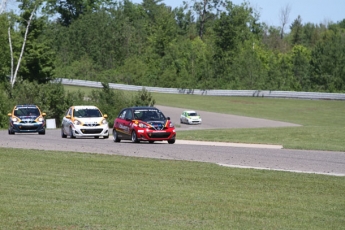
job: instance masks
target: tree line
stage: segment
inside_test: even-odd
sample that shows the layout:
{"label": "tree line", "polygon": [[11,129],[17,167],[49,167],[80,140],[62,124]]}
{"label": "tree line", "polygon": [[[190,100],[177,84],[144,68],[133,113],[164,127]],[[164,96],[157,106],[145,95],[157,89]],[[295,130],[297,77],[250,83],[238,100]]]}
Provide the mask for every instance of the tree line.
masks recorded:
{"label": "tree line", "polygon": [[[288,10],[283,12],[281,26],[271,26],[260,22],[260,14],[246,1],[237,5],[228,0],[194,0],[179,7],[173,8],[165,4],[160,0],[143,0],[141,4],[135,4],[128,0],[85,1],[79,0],[18,0],[20,14],[4,12],[0,14],[0,80],[4,89],[9,87],[7,83],[13,74],[13,67],[19,62],[20,52],[24,50],[18,71],[17,84],[37,84],[39,88],[57,78],[66,78],[138,85],[190,89],[278,90],[303,91],[345,92],[345,19],[339,22],[329,22],[322,24],[304,23],[301,15],[287,25]],[[12,97],[11,90],[2,90],[8,94],[0,96]],[[8,47],[11,40],[12,50]],[[290,29],[286,32],[286,25]],[[25,38],[26,28],[28,32]]]}

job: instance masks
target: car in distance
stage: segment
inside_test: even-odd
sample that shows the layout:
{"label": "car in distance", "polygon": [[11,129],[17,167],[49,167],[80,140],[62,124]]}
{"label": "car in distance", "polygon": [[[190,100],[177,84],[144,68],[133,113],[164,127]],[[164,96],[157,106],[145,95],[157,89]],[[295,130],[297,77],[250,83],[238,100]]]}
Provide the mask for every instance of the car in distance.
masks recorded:
{"label": "car in distance", "polygon": [[12,135],[16,133],[36,133],[43,135],[45,134],[45,121],[44,117],[46,116],[46,113],[42,113],[38,106],[36,105],[15,105],[11,113],[8,113],[9,119],[9,125],[8,134]]}
{"label": "car in distance", "polygon": [[202,119],[201,119],[200,115],[198,115],[196,111],[190,110],[185,110],[187,111],[183,111],[180,117],[180,123],[193,124],[200,124],[202,123]]}
{"label": "car in distance", "polygon": [[66,112],[62,120],[61,129],[61,137],[65,139],[68,135],[70,138],[83,137],[92,137],[97,138],[101,137],[105,138],[109,138],[109,129],[107,119],[106,121],[107,115],[105,114],[103,115],[101,111],[96,106],[84,105],[79,106],[71,106]]}
{"label": "car in distance", "polygon": [[165,117],[165,115],[158,109],[154,107],[128,107],[130,108],[125,108],[119,113],[118,117],[114,119],[113,134],[114,142],[119,142],[122,140],[130,140],[134,143],[138,143],[141,141],[148,141],[149,143],[153,143],[156,141],[166,141],[170,144],[175,144],[176,135],[175,128],[169,117]]}

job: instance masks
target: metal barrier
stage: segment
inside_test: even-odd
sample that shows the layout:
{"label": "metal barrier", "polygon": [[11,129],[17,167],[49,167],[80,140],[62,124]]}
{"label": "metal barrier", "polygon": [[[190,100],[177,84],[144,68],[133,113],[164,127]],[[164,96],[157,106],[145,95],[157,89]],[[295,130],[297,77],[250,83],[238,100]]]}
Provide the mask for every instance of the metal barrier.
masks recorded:
{"label": "metal barrier", "polygon": [[[160,93],[181,94],[203,95],[214,96],[228,96],[251,97],[258,97],[281,98],[311,99],[338,100],[345,100],[345,94],[341,93],[332,93],[310,92],[283,91],[256,90],[211,90],[189,89],[170,88],[166,88],[143,86],[139,86],[122,84],[118,84],[110,83],[109,86],[110,88],[115,89],[133,91],[140,91],[144,87],[147,91]],[[101,82],[87,81],[86,80],[68,79],[61,78],[55,81],[61,81],[61,83],[65,85],[82,86],[98,88],[102,88],[103,87]]]}

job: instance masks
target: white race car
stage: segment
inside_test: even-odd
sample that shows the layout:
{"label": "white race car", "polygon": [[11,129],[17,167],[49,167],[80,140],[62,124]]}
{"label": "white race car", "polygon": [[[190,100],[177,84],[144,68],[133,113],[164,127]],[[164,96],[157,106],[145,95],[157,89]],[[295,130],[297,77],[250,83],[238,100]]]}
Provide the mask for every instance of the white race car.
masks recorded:
{"label": "white race car", "polygon": [[180,117],[180,123],[193,124],[200,124],[202,123],[202,119],[201,119],[200,115],[198,115],[196,111],[188,110],[184,111],[183,111]]}
{"label": "white race car", "polygon": [[66,112],[63,118],[61,128],[61,137],[65,138],[70,135],[70,138],[81,137],[92,137],[97,138],[101,137],[105,138],[109,138],[109,129],[107,119],[106,121],[107,115],[105,114],[103,115],[101,111],[97,107],[93,106],[71,106]]}

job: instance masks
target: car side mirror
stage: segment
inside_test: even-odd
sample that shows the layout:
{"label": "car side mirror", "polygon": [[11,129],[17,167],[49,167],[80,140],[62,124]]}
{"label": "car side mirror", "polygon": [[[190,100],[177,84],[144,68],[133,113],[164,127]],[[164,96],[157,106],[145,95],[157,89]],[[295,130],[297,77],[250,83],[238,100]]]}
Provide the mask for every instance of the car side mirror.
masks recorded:
{"label": "car side mirror", "polygon": [[167,120],[170,120],[170,117],[167,117]]}
{"label": "car side mirror", "polygon": [[66,116],[67,119],[71,119],[71,116],[69,115]]}
{"label": "car side mirror", "polygon": [[108,118],[107,114],[104,114],[103,116],[104,118]]}
{"label": "car side mirror", "polygon": [[46,116],[46,113],[42,113],[42,116]]}
{"label": "car side mirror", "polygon": [[8,116],[12,116],[12,114],[10,113],[8,113]]}

